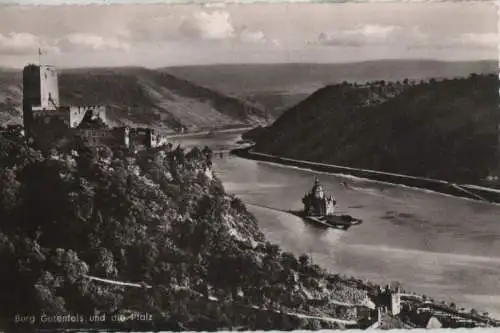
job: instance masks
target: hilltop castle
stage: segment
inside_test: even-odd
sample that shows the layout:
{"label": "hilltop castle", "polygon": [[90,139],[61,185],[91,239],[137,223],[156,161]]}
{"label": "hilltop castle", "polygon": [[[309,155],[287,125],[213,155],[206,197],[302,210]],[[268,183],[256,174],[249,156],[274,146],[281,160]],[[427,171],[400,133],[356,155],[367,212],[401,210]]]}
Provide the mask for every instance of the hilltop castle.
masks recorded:
{"label": "hilltop castle", "polygon": [[319,181],[318,177],[316,177],[314,184],[310,192],[305,195],[302,200],[306,214],[310,216],[318,216],[333,215],[335,211],[336,200],[330,195],[328,197],[325,193],[322,186]]}
{"label": "hilltop castle", "polygon": [[34,141],[42,147],[51,147],[57,142],[79,138],[85,141],[88,146],[95,147],[103,145],[111,147],[117,147],[150,148],[165,144],[165,138],[161,137],[151,128],[110,127],[107,117],[107,107],[100,105],[76,106],[61,106],[59,97],[58,80],[58,75],[55,67],[47,65],[27,65],[23,70],[23,123],[26,137]]}

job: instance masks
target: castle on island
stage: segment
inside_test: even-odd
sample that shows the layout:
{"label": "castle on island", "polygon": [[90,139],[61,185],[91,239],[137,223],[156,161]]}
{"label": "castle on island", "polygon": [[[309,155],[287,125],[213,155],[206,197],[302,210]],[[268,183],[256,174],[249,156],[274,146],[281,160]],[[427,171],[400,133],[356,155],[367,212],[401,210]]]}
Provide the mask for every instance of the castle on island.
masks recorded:
{"label": "castle on island", "polygon": [[41,147],[50,148],[59,143],[79,139],[83,140],[87,146],[92,147],[106,146],[114,148],[150,148],[160,146],[166,143],[166,138],[157,134],[153,128],[131,128],[126,126],[116,127],[111,127],[107,117],[107,107],[102,105],[86,105],[82,106],[66,105],[60,105],[58,81],[58,74],[55,66],[30,64],[24,67],[23,72],[23,117],[24,133],[27,139],[34,141]]}
{"label": "castle on island", "polygon": [[318,177],[315,177],[315,181],[313,186],[310,192],[305,194],[302,200],[304,207],[304,212],[309,216],[324,216],[333,215],[335,212],[336,199],[331,195],[326,195],[326,194],[320,182]]}

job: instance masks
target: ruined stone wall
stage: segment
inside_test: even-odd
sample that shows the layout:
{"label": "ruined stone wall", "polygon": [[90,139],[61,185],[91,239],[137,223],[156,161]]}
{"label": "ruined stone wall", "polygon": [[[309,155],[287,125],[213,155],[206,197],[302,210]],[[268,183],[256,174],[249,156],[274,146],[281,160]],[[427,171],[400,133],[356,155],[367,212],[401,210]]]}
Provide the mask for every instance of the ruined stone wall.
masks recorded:
{"label": "ruined stone wall", "polygon": [[41,111],[33,111],[34,118],[30,126],[31,137],[35,140],[36,144],[39,148],[44,150],[52,148],[58,147],[65,141],[71,140],[74,136],[74,133],[69,129],[67,115],[63,113],[50,110],[45,110]]}
{"label": "ruined stone wall", "polygon": [[136,148],[148,148],[155,147],[157,143],[157,137],[153,129],[149,128],[132,128],[129,135],[130,141],[130,146]]}
{"label": "ruined stone wall", "polygon": [[86,113],[90,110],[94,116],[102,119],[104,123],[108,124],[108,121],[106,113],[106,106],[70,106],[68,111],[70,119],[69,120],[71,128],[76,128],[82,121]]}
{"label": "ruined stone wall", "polygon": [[87,145],[91,147],[107,146],[110,147],[129,147],[129,135],[128,128],[124,127],[117,127],[119,128],[106,129],[102,128],[94,129],[73,129],[77,136],[84,140]]}
{"label": "ruined stone wall", "polygon": [[38,123],[47,123],[47,124],[52,120],[50,119],[56,118],[60,120],[64,123],[67,128],[69,128],[69,116],[65,109],[63,108],[59,108],[55,110],[50,110],[37,108],[33,108],[32,113],[33,119],[37,120]]}
{"label": "ruined stone wall", "polygon": [[327,199],[325,200],[326,204],[326,214],[329,215],[333,215],[335,212],[335,205],[333,200],[329,200]]}

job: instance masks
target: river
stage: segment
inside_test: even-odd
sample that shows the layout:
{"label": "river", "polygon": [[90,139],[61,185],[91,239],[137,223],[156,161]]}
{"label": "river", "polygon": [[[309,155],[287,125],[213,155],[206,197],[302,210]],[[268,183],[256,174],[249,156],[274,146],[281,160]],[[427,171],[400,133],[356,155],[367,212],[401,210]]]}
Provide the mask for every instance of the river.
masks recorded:
{"label": "river", "polygon": [[[246,203],[248,210],[257,217],[261,229],[270,241],[295,254],[307,253],[320,265],[334,272],[349,275],[379,283],[400,282],[405,290],[421,293],[433,298],[488,313],[500,320],[500,205],[484,203],[396,185],[385,184],[353,177],[323,173],[275,164],[244,159],[227,155],[223,158],[214,158],[214,172],[222,181],[227,192],[234,193]],[[320,180],[328,192],[336,197],[338,210],[363,219],[363,223],[346,231],[319,229],[294,216],[277,210],[302,209],[301,198],[312,187],[315,175],[319,175]],[[175,138],[174,143],[179,143],[186,148],[206,145],[215,150],[227,149],[235,146],[239,133],[221,133],[210,136]],[[339,184],[342,179],[350,185],[347,190]],[[260,206],[267,206],[276,209],[264,208]]]}

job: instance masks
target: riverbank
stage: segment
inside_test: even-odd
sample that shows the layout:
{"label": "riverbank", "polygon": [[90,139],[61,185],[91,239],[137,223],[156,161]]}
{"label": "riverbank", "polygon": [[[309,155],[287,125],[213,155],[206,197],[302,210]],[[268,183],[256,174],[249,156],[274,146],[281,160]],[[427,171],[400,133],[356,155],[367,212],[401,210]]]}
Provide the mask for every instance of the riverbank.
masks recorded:
{"label": "riverbank", "polygon": [[[343,272],[341,278],[357,277],[363,281],[352,285],[361,287],[370,281],[383,286],[391,280],[400,282],[406,289],[424,295],[431,295],[440,304],[442,300],[450,304],[455,303],[466,309],[478,309],[480,313],[487,311],[495,318],[499,318],[499,307],[489,299],[496,300],[498,287],[496,263],[499,243],[484,244],[484,240],[498,233],[497,218],[500,206],[481,203],[404,186],[387,186],[381,183],[361,180],[361,187],[357,185],[343,192],[338,175],[326,172],[321,177],[325,185],[335,193],[338,201],[348,203],[345,208],[368,221],[362,228],[354,228],[345,234],[334,230],[322,231],[287,214],[279,213],[298,207],[302,189],[308,187],[311,181],[310,168],[284,167],[278,163],[264,163],[249,159],[226,156],[214,160],[214,172],[223,183],[226,190],[241,199],[247,208],[258,220],[259,227],[270,241],[297,256],[306,253],[321,267],[331,272]],[[240,135],[234,133],[179,139],[178,143],[186,147],[202,146],[206,145],[215,151],[221,147],[242,148]],[[396,214],[394,218],[386,218],[388,212]],[[477,284],[478,273],[482,278],[481,284]]]}
{"label": "riverbank", "polygon": [[180,133],[170,134],[166,134],[167,139],[176,138],[185,138],[202,136],[211,134],[226,133],[233,133],[244,132],[250,130],[255,127],[251,126],[246,126],[248,127],[241,127],[222,129],[204,130],[193,132]]}
{"label": "riverbank", "polygon": [[231,151],[231,154],[243,158],[275,163],[291,166],[310,169],[319,172],[340,173],[382,182],[402,185],[411,187],[424,189],[459,197],[493,203],[500,203],[500,190],[472,185],[457,184],[441,180],[432,179],[385,172],[334,165],[287,158],[268,154],[260,153],[253,151],[253,146],[238,148]]}
{"label": "riverbank", "polygon": [[[318,264],[337,272],[345,272],[350,276],[357,276],[383,285],[388,277],[402,283],[406,289],[414,291],[421,295],[427,295],[427,301],[421,301],[418,307],[421,311],[428,311],[434,315],[443,317],[442,323],[453,320],[457,326],[463,321],[470,320],[472,309],[485,309],[498,313],[494,308],[494,304],[472,304],[457,295],[465,294],[482,293],[487,289],[475,290],[468,290],[467,283],[453,279],[443,279],[451,273],[466,277],[469,271],[461,255],[446,256],[439,254],[436,259],[435,254],[456,250],[462,254],[463,248],[457,243],[466,242],[468,247],[478,247],[471,236],[471,244],[461,236],[449,235],[455,239],[449,242],[446,236],[448,230],[473,235],[474,229],[487,230],[493,234],[497,233],[497,229],[488,227],[481,213],[471,215],[459,213],[467,211],[467,207],[479,207],[483,205],[469,200],[460,200],[448,195],[442,196],[430,191],[422,191],[402,186],[394,186],[380,195],[370,196],[365,201],[363,192],[355,191],[342,191],[338,193],[341,202],[359,203],[363,210],[360,214],[368,221],[367,226],[361,230],[343,234],[342,239],[338,239],[336,234],[319,233],[316,229],[303,228],[299,222],[290,217],[276,216],[251,209],[268,235],[276,242],[294,253],[305,251],[319,260]],[[228,172],[228,163],[241,172],[234,176],[224,178],[237,194],[242,194],[246,204],[275,210],[283,210],[290,206],[291,200],[296,200],[298,191],[293,192],[292,188],[301,188],[310,181],[310,167],[304,165],[291,168],[287,167],[279,167],[280,162],[262,163],[255,162],[249,155],[246,160],[237,158],[229,159],[221,165],[221,170]],[[403,219],[396,225],[378,218],[381,214],[389,210],[403,212],[416,218]],[[333,187],[340,188],[339,180],[335,175],[329,176],[325,173],[322,177],[329,188]],[[448,214],[437,216],[435,221],[428,212],[434,211],[436,206],[438,212],[445,209],[454,210]],[[442,289],[427,287],[423,281],[439,281],[442,275]],[[442,305],[441,300],[446,300],[450,308],[445,311],[436,307]],[[482,318],[475,318],[471,321],[486,323],[483,311],[478,311]],[[426,243],[425,247],[414,247],[415,239]],[[398,272],[400,270],[413,271],[412,265],[416,266],[415,275]],[[498,211],[496,205],[484,205],[484,209]],[[468,225],[473,220],[475,227],[462,229],[462,222]],[[448,243],[446,247],[434,246],[434,241]],[[385,270],[376,267],[391,265],[398,267]],[[428,205],[421,199],[428,196],[433,204]],[[371,253],[376,252],[372,255],[361,254],[360,247]],[[456,288],[457,294],[449,291],[455,288],[454,283],[465,286]],[[366,186],[378,187],[381,185],[367,182]],[[427,259],[437,263],[428,268]],[[241,188],[246,181],[251,184],[243,190]],[[474,256],[484,256],[488,254],[473,252]],[[407,248],[422,249],[418,251],[406,251]],[[458,307],[454,310],[453,302],[466,308]],[[379,209],[372,213],[371,204]],[[392,235],[380,237],[377,230],[383,229],[379,234]],[[420,222],[425,220],[425,226],[420,228]],[[423,235],[419,234],[419,229],[425,229]],[[393,205],[393,198],[398,198],[397,202]],[[425,214],[415,213],[421,209]],[[458,206],[447,205],[448,201]],[[494,221],[495,217],[489,217],[489,221]],[[470,268],[476,270],[476,263]],[[455,270],[454,264],[461,266]],[[411,202],[407,206],[406,199]],[[410,223],[402,223],[405,219]],[[442,225],[447,227],[437,228]]]}

